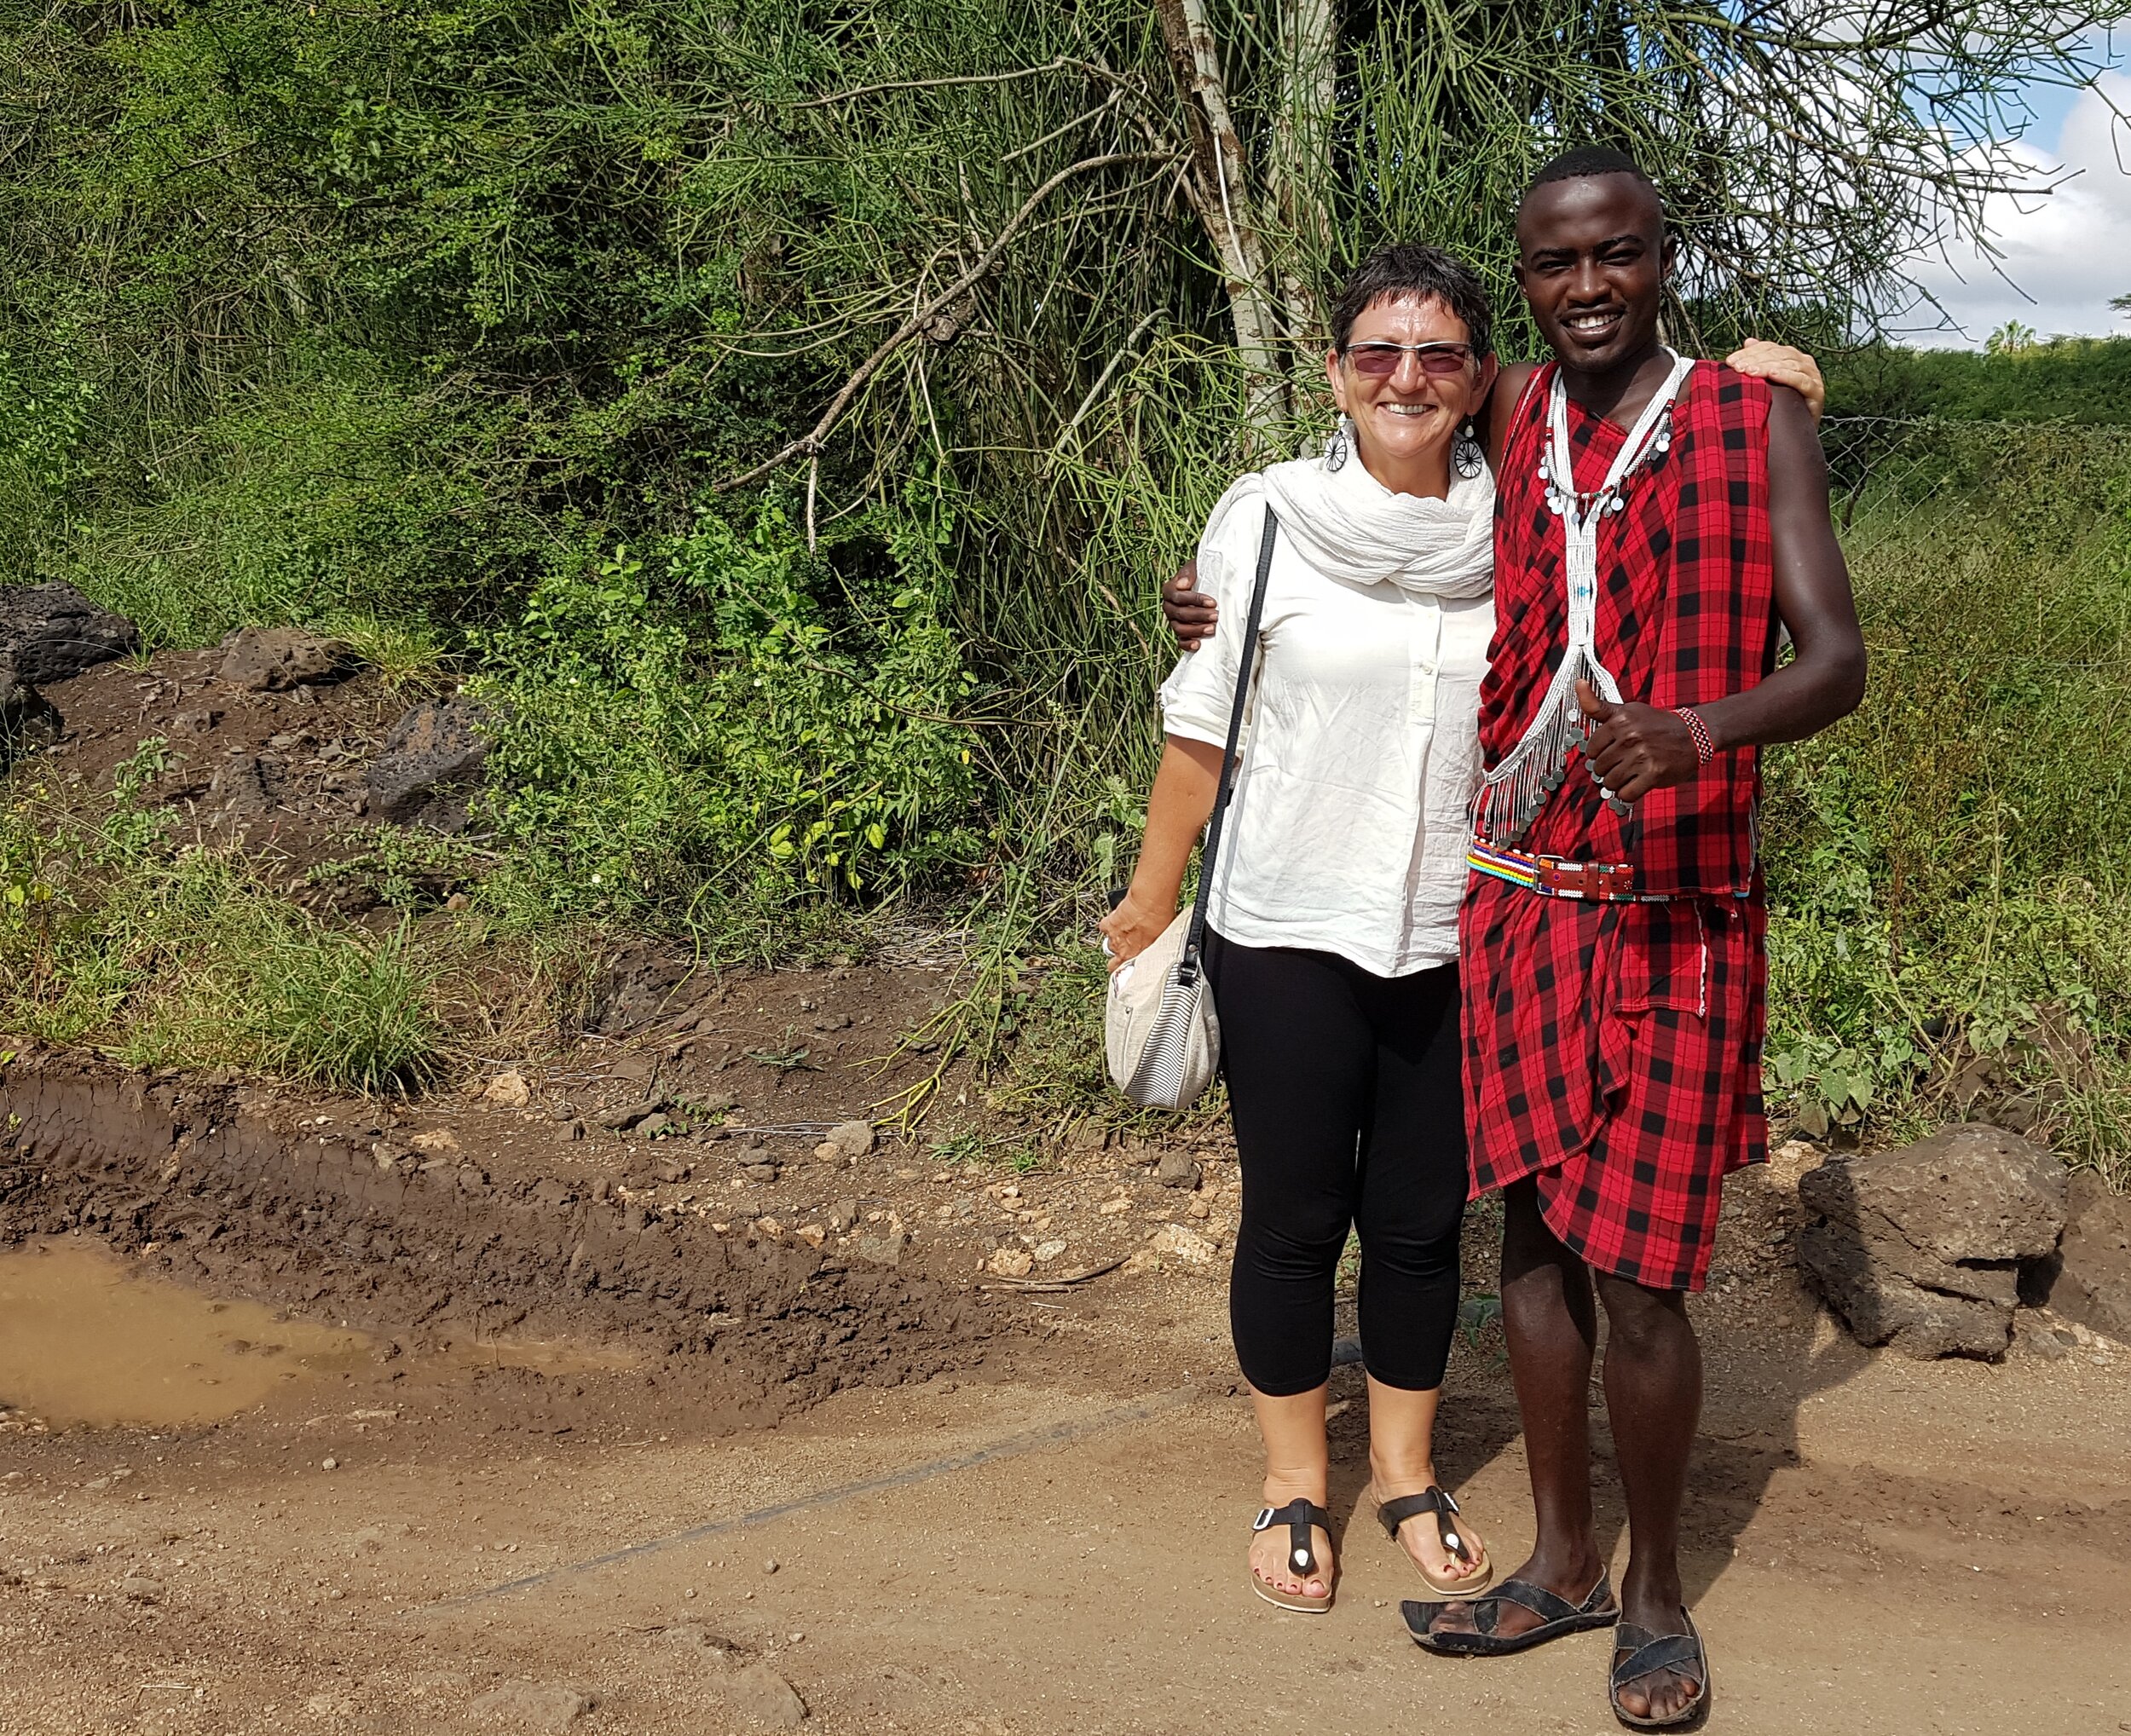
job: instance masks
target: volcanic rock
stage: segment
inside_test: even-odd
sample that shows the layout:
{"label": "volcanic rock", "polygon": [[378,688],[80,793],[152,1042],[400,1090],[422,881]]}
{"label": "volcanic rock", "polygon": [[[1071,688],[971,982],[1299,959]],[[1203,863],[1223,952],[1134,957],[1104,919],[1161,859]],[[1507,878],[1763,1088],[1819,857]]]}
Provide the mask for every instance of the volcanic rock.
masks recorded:
{"label": "volcanic rock", "polygon": [[12,758],[32,739],[55,740],[64,725],[58,710],[34,687],[17,676],[8,663],[0,660],[0,770],[3,770]]}
{"label": "volcanic rock", "polygon": [[138,628],[128,619],[97,607],[75,588],[61,582],[28,587],[0,587],[0,666],[11,666],[15,680],[30,685],[48,685],[70,679],[93,666],[135,652],[141,645]]}
{"label": "volcanic rock", "polygon": [[2070,1177],[2068,1192],[2068,1222],[2061,1243],[2061,1266],[2048,1295],[2054,1312],[2125,1342],[2131,1342],[2131,1197],[2111,1193],[2098,1175],[2084,1170]]}
{"label": "volcanic rock", "polygon": [[215,771],[203,805],[216,816],[234,820],[257,819],[272,812],[278,805],[281,770],[277,764],[250,753],[229,756]]}
{"label": "volcanic rock", "polygon": [[1800,1203],[1818,1216],[1797,1235],[1798,1256],[1806,1275],[1861,1341],[1928,1358],[1948,1354],[2001,1357],[2010,1342],[2025,1267],[2030,1274],[2053,1258],[2065,1221],[2067,1191],[2065,1168],[2056,1157],[1996,1127],[1963,1123],[1896,1151],[1832,1160],[1800,1178]]}
{"label": "volcanic rock", "polygon": [[478,707],[462,701],[424,703],[410,709],[395,724],[379,753],[367,770],[367,790],[361,809],[367,817],[447,833],[460,831],[466,824],[468,803],[480,783],[489,747],[478,728],[483,715]]}
{"label": "volcanic rock", "polygon": [[225,683],[243,692],[286,691],[303,685],[336,681],[349,672],[353,664],[352,649],[343,642],[287,627],[247,627],[233,632],[220,643],[223,655],[217,673]]}

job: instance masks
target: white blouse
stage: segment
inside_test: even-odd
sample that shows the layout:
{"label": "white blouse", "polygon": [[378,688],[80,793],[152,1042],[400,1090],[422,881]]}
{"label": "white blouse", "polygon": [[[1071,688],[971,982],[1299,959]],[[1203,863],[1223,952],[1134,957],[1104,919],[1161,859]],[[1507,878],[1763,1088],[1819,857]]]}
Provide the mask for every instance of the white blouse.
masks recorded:
{"label": "white blouse", "polygon": [[[1313,568],[1284,533],[1277,539],[1261,625],[1262,656],[1208,908],[1210,926],[1239,944],[1330,951],[1380,977],[1404,976],[1457,958],[1457,912],[1467,880],[1468,810],[1480,776],[1478,695],[1494,621],[1492,597],[1448,599],[1411,591],[1393,582],[1359,583]],[[1180,660],[1159,695],[1168,734],[1222,747],[1226,741],[1263,520],[1260,510],[1231,512],[1216,543],[1202,549],[1199,584],[1215,595],[1221,613],[1216,636]],[[1357,461],[1337,474],[1339,485],[1387,493]]]}

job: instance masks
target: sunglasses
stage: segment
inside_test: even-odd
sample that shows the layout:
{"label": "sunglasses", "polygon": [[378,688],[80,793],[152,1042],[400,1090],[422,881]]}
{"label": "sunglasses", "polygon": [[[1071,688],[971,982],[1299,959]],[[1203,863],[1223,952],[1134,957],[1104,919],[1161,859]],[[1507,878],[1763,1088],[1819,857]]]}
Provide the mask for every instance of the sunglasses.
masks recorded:
{"label": "sunglasses", "polygon": [[1473,360],[1473,349],[1470,343],[1447,341],[1405,346],[1387,342],[1366,342],[1350,345],[1343,354],[1358,375],[1373,378],[1389,378],[1397,371],[1402,357],[1410,353],[1418,358],[1423,372],[1429,376],[1445,377],[1462,373]]}

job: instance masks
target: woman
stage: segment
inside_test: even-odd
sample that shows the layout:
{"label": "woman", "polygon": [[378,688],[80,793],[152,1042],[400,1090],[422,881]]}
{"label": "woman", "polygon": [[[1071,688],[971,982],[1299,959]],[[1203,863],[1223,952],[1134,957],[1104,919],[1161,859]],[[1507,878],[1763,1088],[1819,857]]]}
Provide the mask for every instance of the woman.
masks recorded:
{"label": "woman", "polygon": [[[1264,1503],[1250,1555],[1253,1589],[1283,1608],[1322,1612],[1333,1598],[1325,1419],[1336,1270],[1351,1226],[1362,1244],[1360,1329],[1368,1377],[1372,1493],[1383,1520],[1437,1592],[1463,1595],[1487,1583],[1487,1552],[1441,1489],[1432,1458],[1433,1424],[1459,1298],[1459,1230],[1467,1188],[1455,957],[1467,806],[1477,768],[1476,707],[1491,631],[1493,487],[1469,429],[1493,383],[1488,308],[1476,277],[1438,249],[1388,247],[1357,269],[1334,309],[1327,374],[1343,418],[1328,454],[1242,478],[1216,506],[1198,549],[1198,575],[1233,620],[1243,620],[1268,505],[1279,519],[1262,625],[1263,657],[1210,907],[1207,949],[1245,1188],[1231,1292],[1232,1329],[1267,1451]],[[1216,633],[1207,649],[1182,660],[1161,692],[1167,739],[1132,886],[1101,928],[1120,964],[1147,946],[1174,917],[1190,851],[1210,812],[1234,690],[1239,633]]]}
{"label": "woman", "polygon": [[[1245,620],[1267,506],[1279,514],[1248,738],[1210,893],[1207,950],[1245,1190],[1231,1289],[1232,1329],[1265,1447],[1264,1502],[1250,1550],[1252,1589],[1282,1608],[1320,1613],[1333,1600],[1325,1420],[1336,1270],[1351,1226],[1363,1249],[1358,1311],[1370,1405],[1371,1493],[1381,1520],[1438,1594],[1470,1597],[1491,1577],[1486,1547],[1441,1485],[1433,1461],[1432,1432],[1458,1303],[1459,1235],[1468,1184],[1459,1053],[1456,917],[1466,882],[1467,810],[1478,776],[1477,698],[1492,630],[1493,486],[1473,431],[1497,376],[1485,294],[1470,268],[1435,248],[1402,244],[1365,260],[1338,297],[1325,367],[1342,421],[1324,459],[1279,464],[1239,480],[1216,505],[1198,548],[1198,580],[1212,608],[1169,610],[1186,647],[1211,632],[1207,649],[1184,658],[1161,691],[1167,739],[1129,893],[1100,926],[1117,969],[1152,942],[1174,916],[1191,851],[1211,810],[1236,684],[1240,637],[1211,623]],[[1730,360],[1743,371],[1818,379],[1797,352],[1759,346]]]}

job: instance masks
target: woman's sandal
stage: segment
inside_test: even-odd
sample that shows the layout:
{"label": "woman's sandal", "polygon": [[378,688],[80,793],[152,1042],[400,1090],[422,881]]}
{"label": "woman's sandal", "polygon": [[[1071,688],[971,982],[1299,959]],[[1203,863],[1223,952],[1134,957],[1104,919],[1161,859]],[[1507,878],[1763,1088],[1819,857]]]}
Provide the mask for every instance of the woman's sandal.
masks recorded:
{"label": "woman's sandal", "polygon": [[1463,1511],[1449,1492],[1432,1485],[1420,1493],[1377,1503],[1377,1519],[1395,1543],[1403,1521],[1423,1514],[1434,1513],[1441,1545],[1455,1560],[1472,1564],[1468,1573],[1459,1577],[1440,1580],[1416,1560],[1415,1566],[1429,1588],[1447,1598],[1459,1599],[1484,1589],[1492,1577],[1492,1566],[1484,1548],[1476,1558],[1452,1521]]}
{"label": "woman's sandal", "polygon": [[[1618,1624],[1609,1677],[1609,1698],[1614,1715],[1623,1725],[1637,1729],[1676,1729],[1694,1724],[1703,1716],[1712,1695],[1711,1675],[1705,1647],[1690,1615],[1682,1610],[1688,1628],[1684,1633],[1658,1635],[1633,1624]],[[1623,1710],[1620,1697],[1622,1688],[1639,1678],[1666,1670],[1695,1683],[1698,1691],[1693,1700],[1678,1712],[1664,1718],[1637,1717]]]}
{"label": "woman's sandal", "polygon": [[[1447,1604],[1402,1601],[1401,1614],[1412,1638],[1423,1649],[1445,1656],[1499,1657],[1522,1652],[1566,1635],[1616,1624],[1620,1612],[1604,1572],[1581,1605],[1572,1604],[1547,1589],[1521,1579],[1510,1578],[1487,1595],[1468,1600],[1474,1606],[1476,1631],[1431,1632],[1430,1623]],[[1504,1635],[1495,1631],[1504,1604],[1521,1606],[1542,1618],[1540,1625],[1523,1633]]]}
{"label": "woman's sandal", "polygon": [[[1331,1517],[1325,1508],[1300,1497],[1280,1508],[1264,1507],[1257,1514],[1251,1527],[1254,1536],[1283,1522],[1290,1526],[1290,1545],[1286,1560],[1290,1572],[1304,1583],[1319,1571],[1311,1537],[1312,1527],[1320,1527],[1331,1536]],[[1279,1607],[1296,1612],[1320,1613],[1328,1612],[1333,1600],[1331,1589],[1321,1597],[1282,1591],[1265,1582],[1254,1568],[1250,1574],[1251,1586],[1259,1597]]]}

